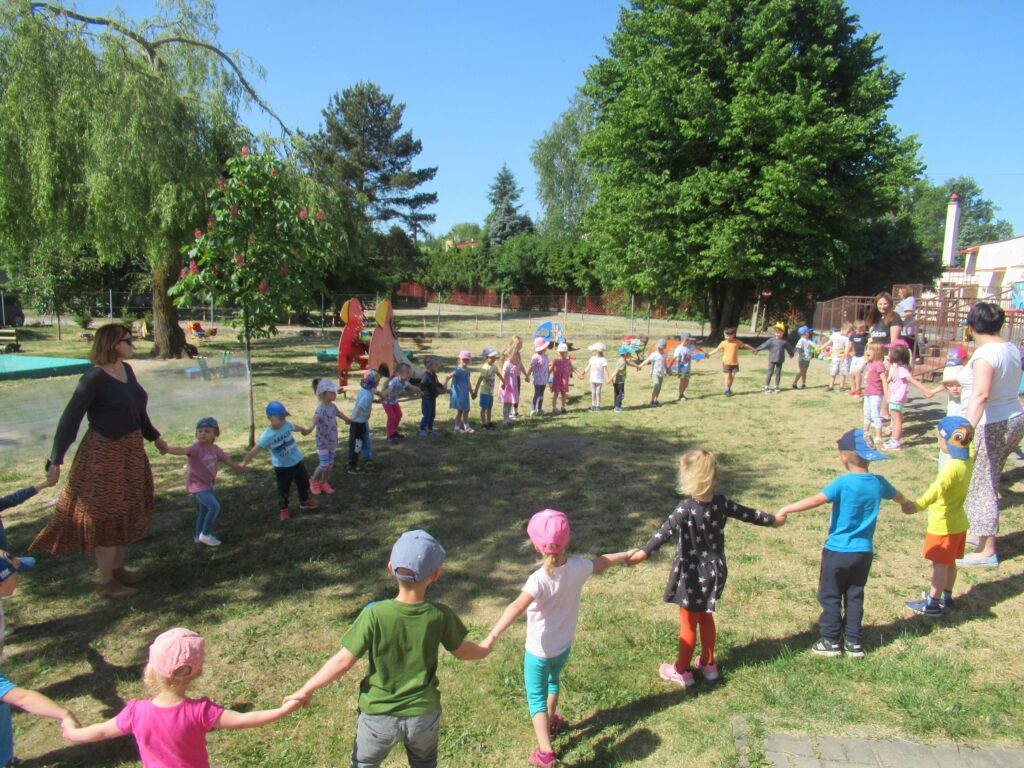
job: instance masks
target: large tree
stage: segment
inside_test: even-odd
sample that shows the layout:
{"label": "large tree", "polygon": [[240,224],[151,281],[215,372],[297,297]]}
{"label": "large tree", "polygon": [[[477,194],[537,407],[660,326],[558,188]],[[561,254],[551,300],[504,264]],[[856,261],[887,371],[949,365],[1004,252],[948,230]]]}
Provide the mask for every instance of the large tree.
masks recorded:
{"label": "large tree", "polygon": [[246,61],[218,48],[212,0],[169,0],[161,5],[161,16],[137,22],[118,14],[105,17],[85,16],[60,4],[17,0],[0,9],[0,167],[0,235],[15,272],[30,256],[51,250],[71,253],[94,250],[102,260],[122,259],[125,253],[144,253],[151,267],[155,349],[162,356],[179,356],[185,341],[168,291],[178,277],[182,246],[206,219],[205,193],[243,132],[235,118],[242,100],[251,99],[269,112],[245,78]]}
{"label": "large tree", "polygon": [[538,176],[537,189],[538,197],[544,208],[543,230],[560,235],[577,235],[581,231],[584,213],[594,201],[596,186],[593,170],[580,152],[584,136],[594,127],[594,105],[581,93],[577,92],[570,106],[541,138],[534,143],[531,159]]}
{"label": "large tree", "polygon": [[737,321],[743,306],[761,286],[794,298],[840,286],[851,260],[850,245],[868,224],[896,207],[899,196],[919,171],[914,139],[901,139],[886,115],[901,78],[884,65],[876,34],[860,35],[856,17],[838,0],[637,0],[621,14],[607,54],[586,72],[585,93],[596,105],[596,126],[584,139],[585,154],[597,172],[598,196],[587,217],[587,229],[602,260],[602,272],[627,291],[708,302],[713,337]]}
{"label": "large tree", "polygon": [[411,130],[403,130],[404,103],[396,103],[392,94],[384,93],[376,83],[361,82],[333,95],[323,112],[324,124],[316,133],[307,136],[303,157],[315,178],[338,193],[349,195],[365,208],[373,221],[381,225],[398,219],[413,239],[437,217],[425,210],[437,202],[437,193],[418,191],[419,187],[434,179],[437,167],[413,168],[413,162],[422,150],[422,143],[414,138]]}
{"label": "large tree", "polygon": [[963,249],[976,244],[1013,237],[1013,225],[1008,221],[996,218],[996,213],[999,209],[992,201],[983,197],[983,190],[973,178],[964,176],[949,179],[941,184],[934,184],[926,179],[919,180],[912,190],[910,204],[911,218],[918,241],[925,254],[936,263],[940,261],[944,242],[947,205],[952,194],[958,194],[961,218],[956,249]]}
{"label": "large tree", "polygon": [[532,232],[534,227],[529,216],[520,212],[518,202],[523,190],[518,186],[514,175],[507,165],[503,164],[490,188],[488,199],[492,206],[485,223],[487,234],[492,244],[499,245],[509,238],[524,232]]}

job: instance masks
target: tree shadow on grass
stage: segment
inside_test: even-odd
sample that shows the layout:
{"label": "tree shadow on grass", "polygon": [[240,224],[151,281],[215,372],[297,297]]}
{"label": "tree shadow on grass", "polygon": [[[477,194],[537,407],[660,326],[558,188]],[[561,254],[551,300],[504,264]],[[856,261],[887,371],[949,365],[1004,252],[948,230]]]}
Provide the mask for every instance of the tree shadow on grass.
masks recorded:
{"label": "tree shadow on grass", "polygon": [[138,761],[138,751],[133,737],[126,736],[120,738],[89,744],[78,744],[51,751],[37,757],[20,760],[17,764],[18,768],[50,768],[54,766],[65,768],[103,768],[119,763],[134,763]]}

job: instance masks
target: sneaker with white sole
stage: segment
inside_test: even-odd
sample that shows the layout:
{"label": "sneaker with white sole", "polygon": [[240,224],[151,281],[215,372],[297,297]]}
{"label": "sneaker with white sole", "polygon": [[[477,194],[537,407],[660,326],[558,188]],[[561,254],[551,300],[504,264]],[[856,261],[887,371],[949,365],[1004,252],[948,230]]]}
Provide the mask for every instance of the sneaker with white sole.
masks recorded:
{"label": "sneaker with white sole", "polygon": [[716,664],[712,664],[704,665],[698,660],[697,669],[705,680],[709,682],[715,681],[719,679],[719,673]]}
{"label": "sneaker with white sole", "polygon": [[864,658],[865,654],[863,647],[860,643],[846,641],[844,644],[844,648],[847,658],[860,659]]}
{"label": "sneaker with white sole", "polygon": [[826,657],[837,657],[842,655],[842,648],[838,642],[834,642],[825,638],[821,638],[811,646],[811,650],[816,655]]}
{"label": "sneaker with white sole", "polygon": [[221,541],[211,534],[200,534],[197,538],[197,542],[210,547],[216,547],[221,545]]}
{"label": "sneaker with white sole", "polygon": [[674,663],[664,663],[659,666],[659,674],[661,678],[667,681],[676,683],[684,688],[688,688],[694,686],[696,681],[690,669],[683,673],[677,671]]}

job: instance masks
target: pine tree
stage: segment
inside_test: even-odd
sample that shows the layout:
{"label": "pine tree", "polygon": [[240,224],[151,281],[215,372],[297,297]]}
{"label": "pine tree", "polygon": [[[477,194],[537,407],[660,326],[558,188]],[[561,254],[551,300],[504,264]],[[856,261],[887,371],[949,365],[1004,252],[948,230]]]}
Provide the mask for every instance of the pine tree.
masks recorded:
{"label": "pine tree", "polygon": [[521,233],[534,231],[533,223],[528,215],[520,213],[518,203],[522,190],[516,183],[514,175],[504,163],[491,186],[488,198],[492,208],[485,221],[487,234],[491,243],[499,246],[509,238]]}

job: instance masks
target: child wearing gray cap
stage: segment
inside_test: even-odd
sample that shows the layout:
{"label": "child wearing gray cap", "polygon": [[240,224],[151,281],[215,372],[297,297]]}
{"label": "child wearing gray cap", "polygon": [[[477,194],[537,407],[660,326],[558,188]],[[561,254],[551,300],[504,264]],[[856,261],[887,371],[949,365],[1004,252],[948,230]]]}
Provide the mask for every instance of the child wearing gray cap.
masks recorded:
{"label": "child wearing gray cap", "polygon": [[427,768],[436,767],[441,705],[437,673],[439,644],[460,660],[483,660],[491,650],[466,639],[467,629],[451,608],[425,600],[427,590],[440,576],[440,566],[447,553],[427,531],[415,530],[404,533],[393,545],[388,568],[397,581],[397,597],[368,604],[340,640],[343,648],[330,659],[301,688],[285,699],[308,705],[314,692],[343,677],[363,655],[368,656],[368,675],[361,681],[358,703],[359,712],[351,762],[352,766],[379,765],[397,742],[403,741],[410,764]]}

